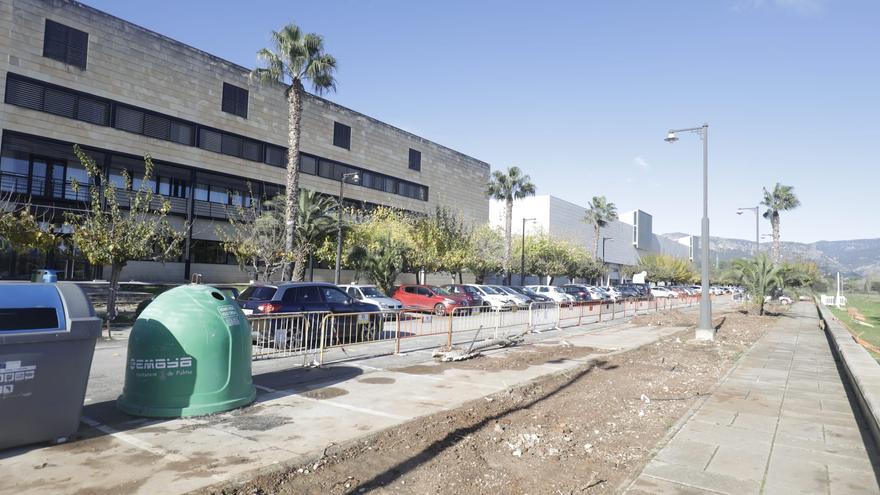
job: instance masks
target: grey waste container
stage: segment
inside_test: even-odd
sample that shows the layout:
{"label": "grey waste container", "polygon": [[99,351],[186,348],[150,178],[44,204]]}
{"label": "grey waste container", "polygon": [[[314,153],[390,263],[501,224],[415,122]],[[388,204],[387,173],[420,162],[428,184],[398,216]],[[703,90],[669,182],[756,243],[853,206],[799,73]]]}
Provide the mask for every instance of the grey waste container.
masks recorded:
{"label": "grey waste container", "polygon": [[79,287],[71,283],[0,283],[0,449],[37,442],[62,440],[77,431],[96,340],[101,330],[101,320],[96,317],[89,300]]}

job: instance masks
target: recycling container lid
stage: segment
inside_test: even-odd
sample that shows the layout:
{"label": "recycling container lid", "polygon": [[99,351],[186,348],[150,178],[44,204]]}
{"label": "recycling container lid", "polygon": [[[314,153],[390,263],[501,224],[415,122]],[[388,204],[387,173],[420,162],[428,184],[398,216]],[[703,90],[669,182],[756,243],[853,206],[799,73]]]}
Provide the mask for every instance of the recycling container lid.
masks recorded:
{"label": "recycling container lid", "polygon": [[65,311],[61,296],[55,284],[11,283],[0,284],[0,332],[58,332],[67,330]]}

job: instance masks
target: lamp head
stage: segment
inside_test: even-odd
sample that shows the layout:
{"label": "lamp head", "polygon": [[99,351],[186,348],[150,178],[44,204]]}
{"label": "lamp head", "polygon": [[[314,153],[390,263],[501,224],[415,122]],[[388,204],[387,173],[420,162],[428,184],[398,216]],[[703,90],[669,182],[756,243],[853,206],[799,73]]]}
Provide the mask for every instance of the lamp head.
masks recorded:
{"label": "lamp head", "polygon": [[360,179],[360,177],[359,173],[354,173],[354,174],[351,179],[353,183],[359,183]]}
{"label": "lamp head", "polygon": [[673,143],[677,141],[678,139],[675,132],[669,131],[665,140],[666,142]]}
{"label": "lamp head", "polygon": [[736,215],[742,215],[743,213],[743,211],[742,210],[738,210],[736,213],[738,214]]}

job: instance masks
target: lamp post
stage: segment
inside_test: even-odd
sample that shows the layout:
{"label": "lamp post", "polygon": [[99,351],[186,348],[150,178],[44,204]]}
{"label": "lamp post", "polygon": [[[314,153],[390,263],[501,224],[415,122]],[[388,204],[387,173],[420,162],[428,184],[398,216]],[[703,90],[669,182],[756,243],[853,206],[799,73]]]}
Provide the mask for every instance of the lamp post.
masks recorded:
{"label": "lamp post", "polygon": [[695,339],[700,340],[714,340],[714,330],[712,323],[711,302],[709,298],[710,279],[709,270],[709,258],[710,254],[709,245],[710,236],[709,232],[708,199],[708,123],[698,127],[679,129],[670,129],[665,140],[672,143],[678,141],[677,133],[695,133],[700,135],[703,141],[703,214],[701,222],[701,241],[702,245],[700,317],[699,324],[695,332]]}
{"label": "lamp post", "polygon": [[338,285],[340,282],[341,262],[343,238],[342,229],[342,215],[344,191],[344,186],[347,179],[351,178],[353,184],[359,183],[359,175],[356,171],[352,173],[345,173],[341,176],[337,210],[337,242],[336,259],[334,275],[334,284]]}
{"label": "lamp post", "polygon": [[754,211],[755,215],[756,225],[755,252],[755,257],[757,257],[759,253],[760,225],[759,227],[759,205],[754,207],[750,207],[738,208],[737,213],[738,215],[742,215],[744,211]]}
{"label": "lamp post", "polygon": [[522,218],[522,233],[521,256],[521,265],[520,286],[524,286],[525,268],[525,231],[526,223],[530,221],[535,221],[537,218]]}
{"label": "lamp post", "polygon": [[[606,269],[606,273],[607,271],[607,264],[605,258],[605,242],[609,240],[614,240],[614,238],[612,237],[604,237],[603,235],[602,240],[602,261],[603,265]],[[608,284],[605,284],[610,286],[610,274],[607,274],[609,278],[608,277],[607,283]]]}

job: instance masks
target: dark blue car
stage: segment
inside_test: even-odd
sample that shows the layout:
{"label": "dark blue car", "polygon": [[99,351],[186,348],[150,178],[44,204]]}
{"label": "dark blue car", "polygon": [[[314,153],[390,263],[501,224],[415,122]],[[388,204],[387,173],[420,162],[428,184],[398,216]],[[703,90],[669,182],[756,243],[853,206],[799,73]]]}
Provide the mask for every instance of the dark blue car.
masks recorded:
{"label": "dark blue car", "polygon": [[[316,344],[320,326],[327,313],[341,315],[329,318],[325,333],[325,345],[341,345],[354,342],[379,338],[384,318],[375,305],[363,303],[351,297],[335,285],[329,283],[307,282],[294,282],[274,285],[254,284],[245,289],[236,300],[246,315],[268,315],[286,313],[308,313],[304,316],[287,318],[290,322],[280,319],[269,324],[257,324],[257,319],[252,325],[255,342],[268,342],[289,346],[291,339],[297,340],[302,339],[303,327],[309,327],[307,339]],[[279,332],[282,325],[286,325],[284,332]]]}

